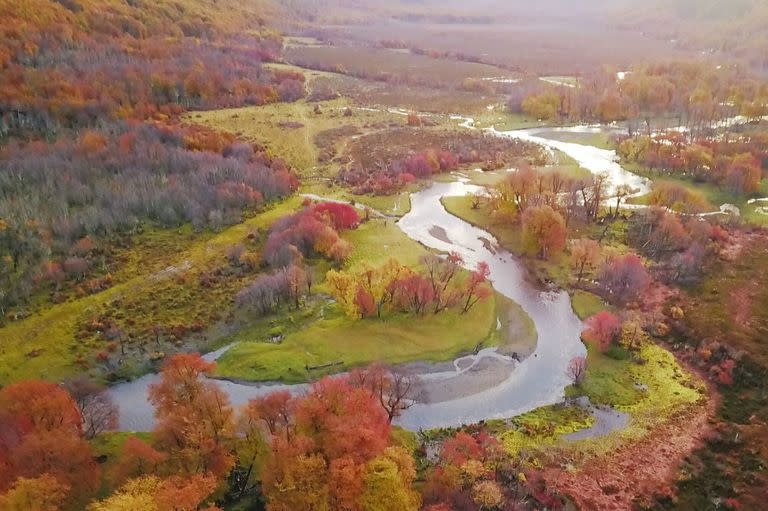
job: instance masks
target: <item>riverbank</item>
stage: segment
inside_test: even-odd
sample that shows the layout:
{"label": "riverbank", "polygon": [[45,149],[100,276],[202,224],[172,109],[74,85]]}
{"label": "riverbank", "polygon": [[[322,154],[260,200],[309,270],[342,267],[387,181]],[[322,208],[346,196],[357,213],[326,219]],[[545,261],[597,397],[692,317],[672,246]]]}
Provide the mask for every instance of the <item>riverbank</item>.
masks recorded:
{"label": "riverbank", "polygon": [[552,283],[568,291],[571,296],[573,308],[579,318],[583,320],[596,313],[611,308],[599,296],[582,289],[575,289],[571,286],[572,282],[572,272],[569,256],[565,254],[559,254],[546,261],[528,255],[523,245],[521,230],[512,225],[504,225],[493,221],[490,214],[484,205],[475,208],[471,197],[454,196],[441,198],[441,203],[448,212],[477,227],[486,230],[492,234],[503,248],[514,254],[522,261],[529,272],[533,282],[542,287]]}
{"label": "riverbank", "polygon": [[[243,329],[225,342],[238,344],[218,361],[216,376],[239,381],[279,381],[285,383],[302,383],[315,380],[326,374],[341,372],[375,362],[403,364],[419,361],[434,363],[448,361],[481,348],[498,347],[505,353],[518,352],[521,358],[532,352],[537,341],[534,324],[521,308],[501,294],[496,293],[488,299],[477,304],[466,314],[451,308],[439,314],[426,313],[422,316],[394,313],[381,318],[358,319],[347,316],[339,305],[330,299],[299,310],[285,312],[273,329],[263,320]],[[371,267],[380,267],[392,258],[409,267],[418,268],[421,258],[429,253],[428,249],[410,238],[389,218],[375,218],[344,235],[354,248],[345,266],[352,272]],[[315,287],[318,293],[325,293],[324,279],[320,278]]]}

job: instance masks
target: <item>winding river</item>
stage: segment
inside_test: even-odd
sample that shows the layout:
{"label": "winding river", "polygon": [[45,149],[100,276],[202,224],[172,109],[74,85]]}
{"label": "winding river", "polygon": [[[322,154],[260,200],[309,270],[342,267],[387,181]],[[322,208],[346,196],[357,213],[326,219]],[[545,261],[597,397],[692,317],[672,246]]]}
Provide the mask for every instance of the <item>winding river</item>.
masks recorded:
{"label": "winding river", "polygon": [[[581,322],[573,311],[568,294],[564,291],[540,290],[526,279],[526,270],[514,256],[499,248],[492,235],[448,213],[439,201],[445,196],[461,196],[480,191],[479,187],[460,179],[450,183],[436,183],[412,195],[410,212],[398,221],[398,225],[408,236],[428,247],[441,251],[453,251],[462,255],[468,267],[473,267],[482,260],[489,264],[494,288],[520,305],[533,320],[538,334],[538,342],[534,352],[520,363],[489,348],[455,361],[452,370],[445,370],[445,365],[423,366],[423,378],[427,396],[430,386],[449,385],[451,381],[466,377],[470,370],[501,363],[510,370],[492,386],[469,395],[437,402],[427,399],[416,403],[397,420],[400,425],[412,430],[457,426],[486,419],[512,417],[539,407],[563,401],[565,387],[570,383],[565,370],[571,358],[586,353],[580,340]],[[648,191],[648,181],[625,170],[616,161],[615,152],[594,147],[548,139],[541,134],[546,130],[491,131],[496,135],[530,141],[567,154],[592,173],[608,172],[614,185],[626,184],[642,192]],[[143,431],[150,430],[154,424],[153,410],[147,399],[148,386],[160,377],[156,374],[150,374],[133,381],[114,386],[109,390],[120,407],[120,430]],[[244,405],[249,399],[277,390],[288,390],[295,393],[305,392],[308,385],[258,384],[251,385],[219,381],[234,406]],[[227,347],[204,356],[214,361]],[[563,130],[592,129],[576,127]]]}

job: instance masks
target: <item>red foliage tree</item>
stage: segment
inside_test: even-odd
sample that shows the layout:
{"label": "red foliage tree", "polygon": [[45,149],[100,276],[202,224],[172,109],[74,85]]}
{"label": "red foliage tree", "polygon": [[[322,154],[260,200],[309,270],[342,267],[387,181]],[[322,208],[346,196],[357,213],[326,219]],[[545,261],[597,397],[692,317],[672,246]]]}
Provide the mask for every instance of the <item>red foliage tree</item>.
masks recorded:
{"label": "red foliage tree", "polygon": [[357,307],[362,318],[367,318],[377,316],[377,308],[376,303],[372,295],[361,285],[357,287],[355,299],[355,304]]}
{"label": "red foliage tree", "polygon": [[464,432],[460,432],[455,435],[444,442],[441,450],[440,457],[442,462],[456,466],[460,466],[470,460],[481,460],[483,453],[482,448],[474,437]]}
{"label": "red foliage tree", "polygon": [[492,291],[490,287],[485,285],[490,275],[490,270],[489,265],[485,262],[479,262],[476,270],[471,272],[469,277],[465,285],[462,312],[466,313],[476,304],[480,301],[485,300],[492,295]]}
{"label": "red foliage tree", "polygon": [[424,314],[428,305],[435,299],[433,286],[427,278],[419,274],[414,273],[397,280],[392,283],[394,302],[397,306],[419,316]]}
{"label": "red foliage tree", "polygon": [[5,490],[17,477],[36,478],[48,473],[70,489],[67,494],[67,507],[76,507],[83,504],[98,489],[100,472],[93,450],[83,437],[81,414],[74,400],[62,389],[54,384],[38,381],[30,381],[10,385],[0,390],[0,492]]}
{"label": "red foliage tree", "polygon": [[622,328],[622,322],[617,316],[607,311],[603,311],[587,319],[586,324],[586,328],[582,335],[585,340],[596,343],[600,351],[605,351],[617,340]]}
{"label": "red foliage tree", "polygon": [[623,303],[635,299],[646,291],[651,281],[648,272],[639,256],[630,253],[624,256],[619,256],[608,259],[603,265],[600,272],[599,280],[604,291],[618,302]]}
{"label": "red foliage tree", "polygon": [[330,459],[348,456],[359,462],[373,458],[382,452],[387,445],[390,426],[385,412],[367,389],[353,387],[343,378],[324,378],[313,385],[310,393],[303,399],[296,403],[295,419],[297,432],[312,439],[317,449]]}
{"label": "red foliage tree", "polygon": [[124,444],[117,462],[111,477],[111,481],[114,486],[118,486],[127,480],[147,475],[152,475],[158,473],[162,463],[167,459],[166,455],[156,450],[138,437],[130,436]]}
{"label": "red foliage tree", "polygon": [[9,460],[13,468],[13,473],[16,477],[35,478],[47,474],[52,476],[70,488],[67,497],[67,508],[80,509],[98,490],[100,486],[101,470],[95,459],[95,453],[89,443],[79,436],[73,434],[69,431],[68,430],[36,431],[24,436],[21,442],[10,451]]}
{"label": "red foliage tree", "polygon": [[323,202],[313,206],[313,211],[320,215],[326,215],[330,218],[331,223],[336,230],[347,230],[356,228],[360,222],[360,217],[356,208],[348,204],[336,202]]}
{"label": "red foliage tree", "polygon": [[56,384],[40,381],[24,381],[0,389],[0,411],[13,418],[14,423],[21,431],[45,433],[55,431],[64,431],[75,436],[81,435],[83,421],[76,403],[68,393]]}
{"label": "red foliage tree", "polygon": [[295,400],[288,391],[277,391],[261,397],[250,400],[246,407],[252,410],[251,415],[258,417],[263,420],[271,436],[280,436],[288,439],[292,428]]}
{"label": "red foliage tree", "polygon": [[211,372],[216,365],[202,359],[199,354],[178,354],[167,360],[161,372],[161,381],[150,386],[149,397],[154,406],[157,423],[155,430],[155,441],[158,449],[168,455],[168,463],[176,473],[189,474],[211,473],[218,477],[227,476],[234,462],[231,452],[231,444],[234,431],[234,414],[227,397],[217,384],[202,379],[203,375]]}
{"label": "red foliage tree", "polygon": [[750,153],[737,154],[733,159],[732,159],[727,168],[725,180],[729,187],[736,193],[753,193],[759,191],[762,177],[762,171],[760,161]]}
{"label": "red foliage tree", "polygon": [[[262,472],[263,491],[268,501],[268,510],[287,511],[297,509],[358,509],[358,499],[363,488],[361,476],[367,463],[383,453],[389,442],[390,428],[386,413],[368,389],[351,385],[347,378],[333,378],[327,377],[314,384],[307,396],[291,400],[285,393],[277,400],[278,422],[291,423],[288,435],[271,435],[271,451]],[[279,431],[281,427],[270,427],[270,430]]]}

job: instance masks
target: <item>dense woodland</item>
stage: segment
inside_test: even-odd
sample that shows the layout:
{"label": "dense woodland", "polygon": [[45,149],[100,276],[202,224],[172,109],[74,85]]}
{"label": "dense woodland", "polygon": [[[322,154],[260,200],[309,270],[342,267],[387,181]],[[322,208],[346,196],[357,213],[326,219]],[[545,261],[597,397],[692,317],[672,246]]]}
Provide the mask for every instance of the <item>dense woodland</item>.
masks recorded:
{"label": "dense woodland", "polygon": [[[1,180],[2,256],[0,308],[21,304],[42,280],[83,279],[94,262],[80,245],[136,231],[144,221],[170,227],[192,222],[196,229],[219,228],[240,221],[244,212],[294,191],[297,183],[283,163],[265,154],[263,149],[235,141],[234,137],[177,125],[175,118],[184,111],[293,100],[305,95],[302,74],[267,71],[260,64],[278,59],[282,44],[278,36],[262,27],[263,10],[251,7],[240,22],[258,29],[249,33],[232,33],[238,28],[227,19],[232,11],[213,18],[211,7],[201,3],[175,9],[141,3],[111,6],[76,2],[3,3],[2,77],[0,81],[0,134],[5,142],[0,153],[4,170]],[[109,251],[109,240],[100,248]]]}

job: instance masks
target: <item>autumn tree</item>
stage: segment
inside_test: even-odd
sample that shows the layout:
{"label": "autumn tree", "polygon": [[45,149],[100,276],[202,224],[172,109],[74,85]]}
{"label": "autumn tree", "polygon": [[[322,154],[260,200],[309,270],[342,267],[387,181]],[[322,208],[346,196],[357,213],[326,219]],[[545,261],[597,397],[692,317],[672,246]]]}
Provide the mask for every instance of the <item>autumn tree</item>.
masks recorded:
{"label": "autumn tree", "polygon": [[257,418],[263,422],[271,436],[278,436],[290,440],[293,427],[293,418],[296,401],[288,391],[276,391],[249,401],[246,407],[247,412],[246,416],[253,418]]}
{"label": "autumn tree", "polygon": [[240,409],[236,424],[235,445],[236,463],[230,476],[230,485],[233,492],[239,499],[258,489],[260,471],[269,452],[269,447],[264,432],[265,423],[262,418],[263,410],[259,403],[253,400]]}
{"label": "autumn tree", "polygon": [[587,370],[587,361],[586,357],[575,357],[570,360],[565,374],[572,380],[574,385],[578,387],[583,383]]}
{"label": "autumn tree", "polygon": [[307,275],[302,267],[295,265],[290,265],[285,271],[285,277],[289,296],[293,299],[294,307],[298,310],[300,307],[301,299],[307,287]]}
{"label": "autumn tree", "polygon": [[83,430],[87,439],[93,439],[97,434],[117,428],[118,409],[105,387],[96,383],[86,376],[82,375],[73,378],[65,382],[64,387],[77,404],[83,420]]}
{"label": "autumn tree", "polygon": [[266,498],[268,511],[294,511],[299,509],[310,511],[330,511],[330,491],[327,472],[328,468],[327,462],[321,454],[312,452],[310,439],[298,436],[291,443],[279,438],[274,439],[271,453],[262,477],[262,490]]}
{"label": "autumn tree", "polygon": [[581,196],[581,202],[587,221],[596,221],[600,212],[600,208],[603,201],[606,197],[608,188],[610,183],[610,179],[608,173],[594,174],[587,178],[578,180],[574,185]]}
{"label": "autumn tree", "polygon": [[[215,491],[217,484],[217,478],[210,474],[198,474],[184,478],[177,476],[172,476],[166,479],[162,479],[156,476],[145,476],[129,480],[113,494],[103,500],[92,503],[87,507],[88,511],[195,511],[201,508],[204,502]],[[205,510],[209,511],[220,510],[214,507],[206,506]]]}
{"label": "autumn tree", "polygon": [[725,180],[730,189],[736,193],[753,193],[759,191],[763,175],[760,163],[751,153],[744,153],[734,156],[727,168]]}
{"label": "autumn tree", "polygon": [[343,205],[307,206],[299,212],[278,219],[270,228],[269,235],[263,251],[263,258],[273,269],[302,264],[301,258],[319,255],[338,262],[345,260],[351,251],[351,245],[340,237],[336,225],[345,228],[354,228],[357,224]]}
{"label": "autumn tree", "polygon": [[55,384],[41,381],[25,381],[0,388],[0,410],[12,418],[16,424],[28,431],[43,433],[58,431],[62,431],[76,436],[81,434],[83,424],[82,417],[74,400],[65,390]]}
{"label": "autumn tree", "polygon": [[432,253],[422,257],[420,261],[423,268],[425,277],[429,280],[432,291],[434,303],[433,312],[436,314],[453,305],[454,301],[458,299],[458,294],[451,289],[451,285],[454,280],[460,271],[463,263],[463,259],[460,254],[453,252],[443,258]]}
{"label": "autumn tree", "polygon": [[711,206],[700,192],[694,191],[684,186],[674,183],[660,182],[653,184],[652,190],[647,199],[649,205],[665,207],[679,213],[696,214],[710,210]]}
{"label": "autumn tree", "polygon": [[472,487],[471,493],[474,503],[478,505],[480,510],[498,509],[505,502],[505,496],[501,487],[497,482],[489,480],[483,480],[475,483]]}
{"label": "autumn tree", "polygon": [[120,485],[127,480],[160,473],[163,462],[167,459],[167,455],[158,451],[143,440],[135,436],[130,436],[126,439],[112,473],[111,478],[111,482],[116,485]]}
{"label": "autumn tree", "polygon": [[434,300],[434,291],[429,279],[418,273],[412,272],[408,272],[408,274],[396,280],[390,284],[394,288],[393,297],[393,301],[397,306],[418,316],[422,316],[426,312],[427,308]]}
{"label": "autumn tree", "polygon": [[20,477],[15,480],[11,488],[4,494],[0,494],[0,509],[7,511],[59,511],[64,506],[69,487],[49,474],[44,474],[37,478],[31,479]]}
{"label": "autumn tree", "polygon": [[413,457],[401,448],[390,447],[380,456],[375,458],[367,463],[363,477],[363,489],[360,498],[361,510],[366,511],[387,511],[391,509],[406,511],[416,511],[420,508],[421,500],[418,493],[413,490],[412,485],[416,478],[416,473]]}
{"label": "autumn tree", "polygon": [[[313,384],[307,396],[291,400],[285,394],[271,406],[277,413],[260,413],[273,416],[271,427],[266,420],[267,432],[271,428],[276,434],[269,433],[270,451],[261,472],[262,485],[269,510],[287,511],[297,509],[323,510],[340,509],[360,509],[365,467],[371,461],[384,453],[389,443],[390,425],[384,408],[368,388],[352,385],[346,377],[327,378]],[[281,425],[287,422],[291,425],[283,430]],[[261,408],[266,402],[262,401],[255,408]]]}
{"label": "autumn tree", "polygon": [[523,240],[528,250],[543,259],[548,259],[551,255],[562,251],[565,247],[567,234],[563,217],[548,205],[531,207],[525,210],[522,217]]}
{"label": "autumn tree", "polygon": [[376,268],[369,266],[355,273],[330,270],[325,278],[331,293],[344,308],[345,312],[352,317],[366,317],[376,315],[376,317],[381,318],[384,308],[394,300],[396,289],[392,284],[408,273],[407,269],[394,259],[390,259],[383,266]]}
{"label": "autumn tree", "polygon": [[623,256],[614,256],[605,261],[601,268],[599,277],[600,285],[607,294],[619,303],[625,303],[636,298],[646,291],[651,280],[647,270],[639,256],[631,253]]}
{"label": "autumn tree", "polygon": [[457,466],[461,466],[470,460],[480,460],[483,454],[481,445],[478,443],[476,438],[469,434],[464,432],[459,432],[445,441],[442,446],[440,453],[440,459],[445,463]]}
{"label": "autumn tree", "polygon": [[319,451],[329,459],[350,456],[357,461],[366,460],[382,452],[387,445],[390,426],[385,411],[367,389],[353,387],[343,378],[324,378],[313,385],[309,395],[295,404],[295,421],[297,434],[310,437]]}
{"label": "autumn tree", "polygon": [[234,428],[234,414],[226,395],[215,382],[205,380],[203,376],[214,370],[215,364],[202,359],[199,354],[178,354],[169,359],[162,368],[160,381],[149,387],[149,399],[155,407],[156,426],[153,438],[157,448],[168,455],[167,463],[172,472],[190,476],[197,474],[210,473],[219,478],[226,477],[235,462],[231,453]]}
{"label": "autumn tree", "polygon": [[420,382],[418,377],[402,369],[389,367],[379,364],[374,364],[364,369],[356,369],[351,372],[349,378],[350,384],[369,390],[378,401],[386,413],[390,423],[404,411],[412,406],[415,392]]}
{"label": "autumn tree", "polygon": [[[512,502],[512,491],[518,492],[515,487],[519,470],[508,466],[503,450],[496,439],[482,430],[473,434],[459,432],[444,441],[436,464],[428,473],[423,495],[426,504],[433,504],[425,508],[438,510],[449,509],[491,509],[503,502]],[[510,472],[514,474],[512,478],[508,477]]]}
{"label": "autumn tree", "polygon": [[322,202],[313,206],[313,211],[323,216],[327,216],[335,229],[339,231],[353,229],[357,227],[361,220],[358,212],[354,206],[348,204],[337,202]]}
{"label": "autumn tree", "polygon": [[17,445],[11,448],[8,458],[13,474],[19,477],[34,479],[46,474],[53,477],[61,484],[60,488],[68,487],[64,509],[80,509],[100,488],[100,469],[95,459],[95,453],[90,445],[82,437],[62,429],[47,431],[34,431],[25,435]]}
{"label": "autumn tree", "polygon": [[[282,268],[270,274],[259,275],[251,284],[239,291],[235,297],[235,303],[240,307],[250,309],[258,314],[263,315],[274,312],[279,308],[281,304],[291,299],[291,295],[300,291],[300,282],[298,278],[293,282],[289,279],[288,268]],[[292,272],[292,277],[300,277],[300,272]]]}
{"label": "autumn tree", "polygon": [[[39,381],[28,381],[14,384],[0,389],[0,492],[7,490],[17,478],[37,479],[46,474],[58,480],[60,490],[67,489],[64,507],[76,509],[84,504],[99,488],[100,472],[93,449],[83,437],[82,418],[75,401],[61,388],[55,384]],[[24,483],[26,489],[33,483]]]}
{"label": "autumn tree", "polygon": [[531,95],[524,99],[522,103],[522,111],[527,114],[540,120],[548,120],[553,119],[559,115],[560,99],[559,95],[553,92],[547,92],[545,93]]}
{"label": "autumn tree", "polygon": [[599,261],[601,252],[599,243],[593,240],[586,238],[574,240],[571,246],[571,265],[577,273],[577,282],[581,282],[586,270],[593,270],[597,265]]}
{"label": "autumn tree", "polygon": [[[622,322],[617,316],[607,311],[602,311],[587,319],[586,324],[586,328],[581,336],[586,340],[595,343],[600,350],[604,352],[608,350],[612,344],[617,341],[622,329]],[[569,364],[569,372],[572,370]]]}
{"label": "autumn tree", "polygon": [[487,284],[490,273],[490,268],[487,262],[479,262],[476,269],[472,271],[463,287],[463,295],[462,299],[463,303],[461,311],[463,314],[466,313],[479,302],[488,299],[492,294],[492,289]]}

